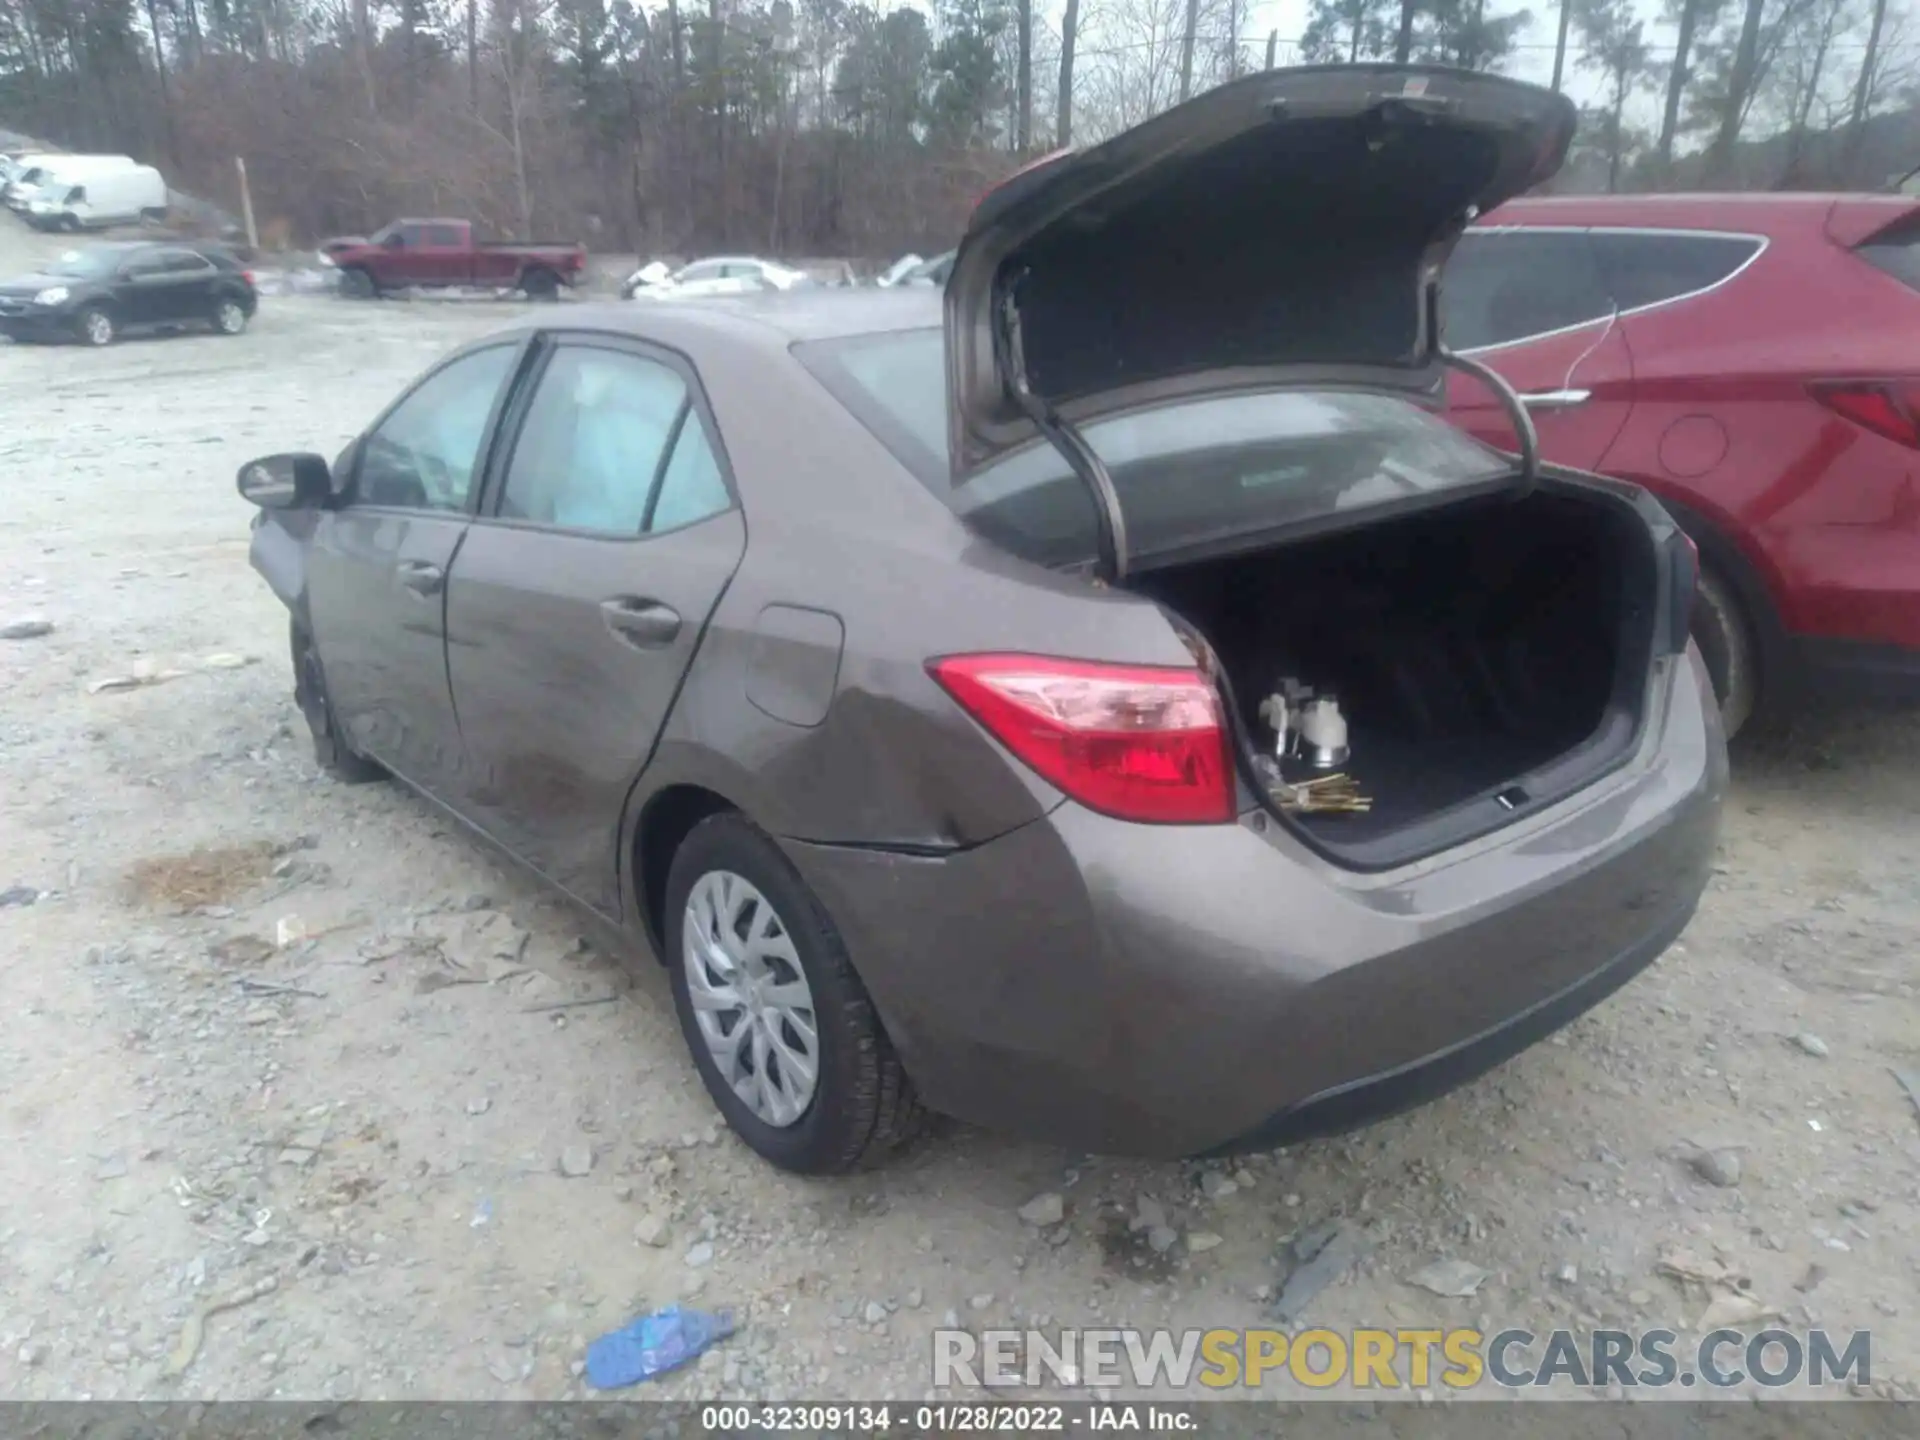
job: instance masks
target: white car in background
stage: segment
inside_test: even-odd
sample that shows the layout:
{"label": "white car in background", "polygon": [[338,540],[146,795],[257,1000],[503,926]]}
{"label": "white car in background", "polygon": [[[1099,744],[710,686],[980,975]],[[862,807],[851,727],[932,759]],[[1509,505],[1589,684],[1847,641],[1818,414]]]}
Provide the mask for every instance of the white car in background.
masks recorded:
{"label": "white car in background", "polygon": [[621,285],[623,298],[665,299],[746,294],[770,290],[785,291],[813,283],[807,273],[755,257],[708,257],[669,273],[658,262],[638,270]]}

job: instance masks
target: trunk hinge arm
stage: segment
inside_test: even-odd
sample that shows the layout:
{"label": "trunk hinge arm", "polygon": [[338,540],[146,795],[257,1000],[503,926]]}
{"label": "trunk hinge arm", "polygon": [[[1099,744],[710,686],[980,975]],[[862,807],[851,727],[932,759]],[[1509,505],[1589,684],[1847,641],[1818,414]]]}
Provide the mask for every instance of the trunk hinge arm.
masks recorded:
{"label": "trunk hinge arm", "polygon": [[1125,519],[1110,473],[1077,428],[1058,414],[1051,405],[1034,393],[1026,371],[1018,307],[1011,284],[1002,291],[994,311],[993,344],[996,369],[1015,404],[1029,418],[1087,488],[1093,498],[1099,551],[1097,577],[1110,584],[1121,582],[1127,574],[1128,547]]}
{"label": "trunk hinge arm", "polygon": [[1538,487],[1539,463],[1537,433],[1529,410],[1512,386],[1492,368],[1441,346],[1439,354],[1443,364],[1479,380],[1490,388],[1506,413],[1518,437],[1520,469],[1515,488],[1516,498],[1526,498]]}

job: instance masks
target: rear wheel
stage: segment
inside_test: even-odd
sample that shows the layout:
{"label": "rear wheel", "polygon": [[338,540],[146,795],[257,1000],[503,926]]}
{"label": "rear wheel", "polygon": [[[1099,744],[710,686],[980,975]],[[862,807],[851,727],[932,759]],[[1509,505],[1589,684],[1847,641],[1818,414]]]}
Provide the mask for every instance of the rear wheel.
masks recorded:
{"label": "rear wheel", "polygon": [[224,297],[216,301],[211,318],[212,327],[219,334],[231,336],[240,334],[247,327],[248,317],[244,308],[239,302],[229,297]]}
{"label": "rear wheel", "polygon": [[79,337],[85,343],[94,347],[103,347],[111,344],[117,336],[117,329],[112,315],[100,306],[89,306],[80,313],[77,323]]}
{"label": "rear wheel", "polygon": [[558,276],[548,269],[537,267],[527,270],[522,279],[521,288],[530,300],[537,302],[550,302],[557,299],[560,287]]}
{"label": "rear wheel", "polygon": [[365,784],[386,778],[381,766],[355,753],[347,743],[331,705],[317,650],[312,638],[295,625],[290,628],[292,656],[296,683],[295,697],[311,732],[317,764],[328,774],[346,784]]}
{"label": "rear wheel", "polygon": [[694,828],[675,855],[667,879],[664,937],[680,1023],[706,1087],[734,1131],[763,1158],[784,1169],[805,1174],[844,1173],[881,1158],[917,1133],[921,1115],[913,1089],[830,919],[776,844],[738,814],[713,815]]}
{"label": "rear wheel", "polygon": [[1703,564],[1700,571],[1691,625],[1692,638],[1699,647],[1720,706],[1723,729],[1730,740],[1751,720],[1759,695],[1758,650],[1752,626],[1731,585],[1713,569]]}

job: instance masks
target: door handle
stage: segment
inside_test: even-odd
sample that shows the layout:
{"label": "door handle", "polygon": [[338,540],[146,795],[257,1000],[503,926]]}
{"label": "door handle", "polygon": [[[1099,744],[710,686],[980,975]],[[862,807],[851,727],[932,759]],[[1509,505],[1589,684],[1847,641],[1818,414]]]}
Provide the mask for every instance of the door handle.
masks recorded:
{"label": "door handle", "polygon": [[600,607],[606,624],[616,637],[632,645],[643,648],[662,648],[672,643],[678,636],[682,623],[682,617],[670,607],[658,602],[630,597],[618,597],[602,602]]}
{"label": "door handle", "polygon": [[445,576],[442,568],[425,561],[402,561],[395,567],[400,584],[410,591],[422,597],[437,595],[443,587]]}
{"label": "door handle", "polygon": [[1529,410],[1550,410],[1570,408],[1586,402],[1590,397],[1590,390],[1563,389],[1555,391],[1527,393],[1518,397]]}

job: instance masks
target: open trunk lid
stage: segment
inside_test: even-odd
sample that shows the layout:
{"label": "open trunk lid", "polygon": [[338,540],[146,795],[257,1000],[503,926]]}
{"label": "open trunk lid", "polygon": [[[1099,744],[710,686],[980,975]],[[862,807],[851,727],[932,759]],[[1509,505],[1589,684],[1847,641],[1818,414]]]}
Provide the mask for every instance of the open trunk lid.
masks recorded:
{"label": "open trunk lid", "polygon": [[1537,184],[1559,169],[1576,126],[1575,106],[1556,92],[1498,77],[1437,67],[1346,65],[1263,72],[1219,87],[1086,151],[1053,156],[1019,173],[980,202],[958,249],[945,295],[949,450],[956,485],[1042,435],[1063,451],[1092,487],[1115,529],[1123,523],[1077,430],[1088,421],[1181,397],[1285,385],[1383,389],[1429,401],[1440,393],[1442,357],[1435,302],[1441,265],[1472,217]]}

